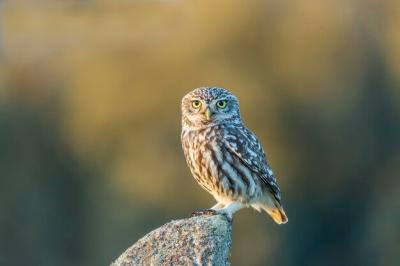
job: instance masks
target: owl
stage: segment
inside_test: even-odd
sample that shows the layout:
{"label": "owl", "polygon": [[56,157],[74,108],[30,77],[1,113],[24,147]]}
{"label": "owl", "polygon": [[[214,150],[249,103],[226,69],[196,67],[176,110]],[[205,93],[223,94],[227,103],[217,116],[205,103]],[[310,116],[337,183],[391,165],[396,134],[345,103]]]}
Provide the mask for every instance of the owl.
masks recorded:
{"label": "owl", "polygon": [[277,224],[285,224],[288,220],[282,205],[280,191],[273,173],[268,163],[262,146],[255,135],[244,125],[240,115],[239,102],[233,94],[224,88],[210,87],[201,87],[190,92],[184,96],[181,103],[182,119],[182,126],[181,141],[186,160],[192,174],[200,186],[211,194],[217,202],[212,208],[207,209],[207,213],[225,215],[230,218],[237,211],[246,207],[251,207],[260,212],[265,210]]}

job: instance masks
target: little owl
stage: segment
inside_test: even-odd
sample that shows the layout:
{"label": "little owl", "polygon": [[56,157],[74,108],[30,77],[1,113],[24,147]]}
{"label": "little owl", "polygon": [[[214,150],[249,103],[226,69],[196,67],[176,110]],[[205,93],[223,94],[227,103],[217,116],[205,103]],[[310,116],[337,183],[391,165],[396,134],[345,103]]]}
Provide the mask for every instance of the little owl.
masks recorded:
{"label": "little owl", "polygon": [[246,207],[252,207],[258,211],[265,210],[277,224],[283,224],[289,221],[282,206],[280,191],[273,173],[266,160],[266,156],[260,143],[252,132],[244,126],[240,116],[238,99],[226,89],[213,87],[203,87],[194,90],[183,97],[181,106],[182,112],[182,130],[181,139],[185,157],[192,174],[202,188],[209,192],[218,203],[206,212],[210,213],[227,215],[230,219],[236,211]]}

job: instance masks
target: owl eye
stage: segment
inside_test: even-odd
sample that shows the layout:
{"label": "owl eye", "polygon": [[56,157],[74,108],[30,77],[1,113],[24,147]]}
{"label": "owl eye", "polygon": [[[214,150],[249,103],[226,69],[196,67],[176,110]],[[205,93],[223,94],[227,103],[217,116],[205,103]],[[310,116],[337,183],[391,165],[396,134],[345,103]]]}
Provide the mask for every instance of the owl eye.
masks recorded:
{"label": "owl eye", "polygon": [[221,109],[224,109],[226,107],[227,103],[227,101],[223,100],[219,101],[216,103],[216,105],[217,107]]}
{"label": "owl eye", "polygon": [[199,100],[196,100],[192,101],[192,107],[195,109],[199,109],[201,105],[201,102]]}

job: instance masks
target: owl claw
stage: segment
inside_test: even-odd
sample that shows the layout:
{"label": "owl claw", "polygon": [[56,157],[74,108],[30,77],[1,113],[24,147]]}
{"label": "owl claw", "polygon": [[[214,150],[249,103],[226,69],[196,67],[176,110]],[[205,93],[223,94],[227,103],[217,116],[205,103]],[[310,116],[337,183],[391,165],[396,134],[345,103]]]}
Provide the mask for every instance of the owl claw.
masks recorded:
{"label": "owl claw", "polygon": [[218,214],[216,210],[210,209],[202,209],[192,212],[191,217],[199,216],[204,215],[216,215]]}
{"label": "owl claw", "polygon": [[225,217],[229,222],[232,222],[233,219],[231,214],[230,216],[228,213],[212,209],[201,209],[193,212],[192,211],[191,217],[193,217],[205,215],[211,215],[209,216],[216,215],[221,215]]}

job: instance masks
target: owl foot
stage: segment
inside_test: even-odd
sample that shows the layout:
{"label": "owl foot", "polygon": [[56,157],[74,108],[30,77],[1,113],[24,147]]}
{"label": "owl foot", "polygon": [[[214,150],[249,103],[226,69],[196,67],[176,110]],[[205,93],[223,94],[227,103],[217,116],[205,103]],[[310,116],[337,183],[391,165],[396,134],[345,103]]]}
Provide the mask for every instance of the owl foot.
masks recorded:
{"label": "owl foot", "polygon": [[199,209],[201,210],[194,211],[191,215],[191,217],[193,217],[205,215],[213,216],[214,215],[221,215],[225,217],[229,222],[232,222],[232,215],[230,215],[227,213],[223,211],[211,209]]}
{"label": "owl foot", "polygon": [[215,210],[211,209],[202,209],[192,212],[191,217],[199,216],[204,215],[216,215],[219,213]]}

